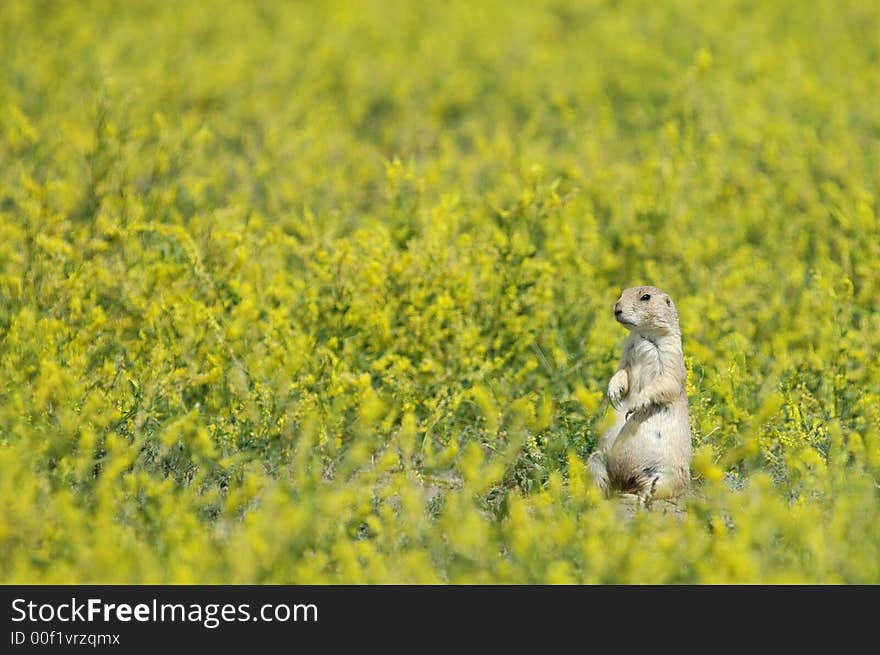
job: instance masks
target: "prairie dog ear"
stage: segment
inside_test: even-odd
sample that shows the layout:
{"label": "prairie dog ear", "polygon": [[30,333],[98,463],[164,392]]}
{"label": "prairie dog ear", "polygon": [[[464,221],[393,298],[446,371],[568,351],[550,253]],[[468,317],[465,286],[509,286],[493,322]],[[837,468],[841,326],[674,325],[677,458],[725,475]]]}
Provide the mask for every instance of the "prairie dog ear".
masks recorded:
{"label": "prairie dog ear", "polygon": [[667,306],[671,306],[672,304],[670,297],[667,295],[665,295],[665,301],[667,305]]}

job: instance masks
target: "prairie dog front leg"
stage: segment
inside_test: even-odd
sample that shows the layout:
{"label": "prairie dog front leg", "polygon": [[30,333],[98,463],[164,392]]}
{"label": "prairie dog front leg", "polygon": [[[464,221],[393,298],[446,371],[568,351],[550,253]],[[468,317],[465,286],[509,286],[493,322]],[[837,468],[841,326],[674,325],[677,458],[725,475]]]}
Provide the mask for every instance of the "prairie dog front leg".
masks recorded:
{"label": "prairie dog front leg", "polygon": [[607,392],[609,400],[615,409],[619,409],[622,399],[625,398],[629,391],[629,376],[625,368],[622,368],[614,374],[609,383]]}

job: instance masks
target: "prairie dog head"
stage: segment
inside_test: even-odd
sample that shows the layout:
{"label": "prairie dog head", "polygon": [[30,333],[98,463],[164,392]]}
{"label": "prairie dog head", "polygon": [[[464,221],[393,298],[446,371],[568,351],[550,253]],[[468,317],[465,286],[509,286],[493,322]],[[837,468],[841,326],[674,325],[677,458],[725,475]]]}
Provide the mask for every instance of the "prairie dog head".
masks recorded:
{"label": "prairie dog head", "polygon": [[647,334],[680,334],[677,311],[673,302],[668,294],[659,288],[651,286],[639,286],[625,289],[621,292],[621,296],[613,306],[614,313],[616,320],[631,331]]}

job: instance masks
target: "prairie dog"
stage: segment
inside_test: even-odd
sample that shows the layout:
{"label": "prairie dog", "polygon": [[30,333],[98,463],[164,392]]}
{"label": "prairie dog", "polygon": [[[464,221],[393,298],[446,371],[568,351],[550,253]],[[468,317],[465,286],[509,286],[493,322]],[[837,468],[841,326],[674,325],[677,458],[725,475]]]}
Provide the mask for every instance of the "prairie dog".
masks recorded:
{"label": "prairie dog", "polygon": [[614,424],[600,439],[598,447],[588,460],[588,466],[603,494],[608,496],[615,491],[637,495],[644,500],[676,497],[689,485],[692,449],[685,381],[686,376],[677,309],[668,294],[654,286],[639,286],[623,290],[613,309],[616,320],[630,331],[619,365],[608,386],[608,397],[617,414]]}

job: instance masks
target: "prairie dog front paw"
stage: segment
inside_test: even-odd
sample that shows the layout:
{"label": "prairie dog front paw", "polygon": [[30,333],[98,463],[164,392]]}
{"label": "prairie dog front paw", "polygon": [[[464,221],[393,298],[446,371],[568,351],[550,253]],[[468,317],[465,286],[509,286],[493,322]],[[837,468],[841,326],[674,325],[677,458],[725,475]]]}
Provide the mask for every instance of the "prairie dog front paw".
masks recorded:
{"label": "prairie dog front paw", "polygon": [[621,369],[612,377],[609,383],[607,392],[609,400],[615,409],[619,409],[622,399],[628,394],[628,377],[626,371]]}
{"label": "prairie dog front paw", "polygon": [[629,420],[633,418],[640,419],[648,415],[654,408],[660,406],[656,403],[649,400],[641,400],[636,402],[635,402],[627,412],[625,416],[625,420]]}

